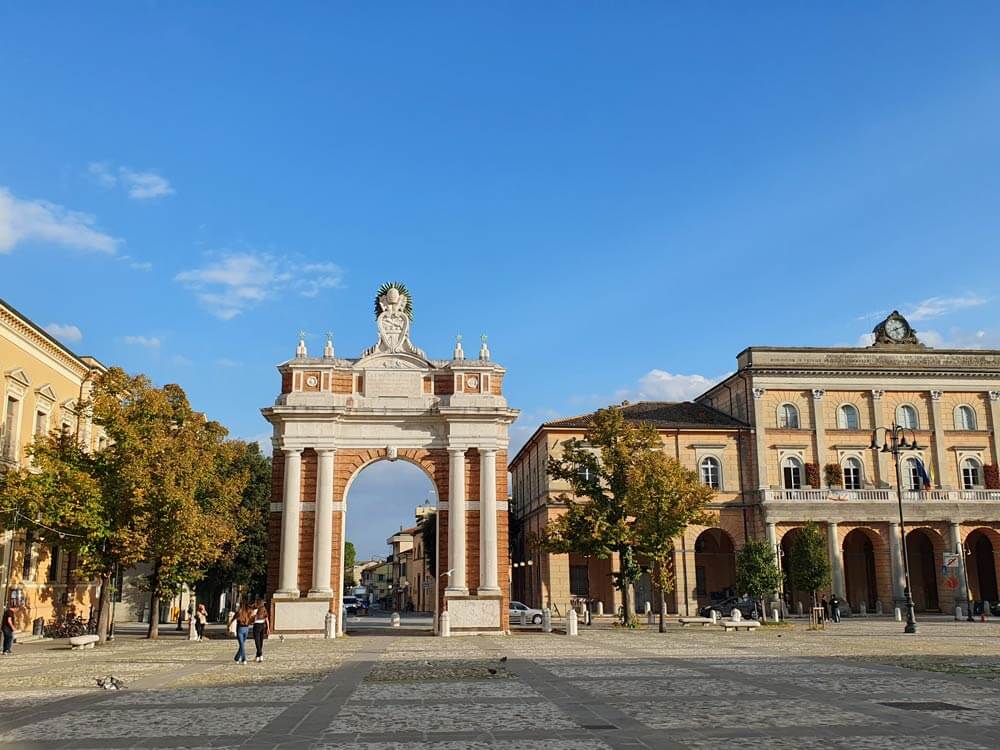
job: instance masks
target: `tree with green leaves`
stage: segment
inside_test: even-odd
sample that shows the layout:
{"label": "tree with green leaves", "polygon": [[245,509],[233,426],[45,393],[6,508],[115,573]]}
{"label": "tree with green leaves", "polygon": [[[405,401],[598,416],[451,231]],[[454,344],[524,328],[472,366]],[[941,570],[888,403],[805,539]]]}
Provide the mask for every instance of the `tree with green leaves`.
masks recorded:
{"label": "tree with green leaves", "polygon": [[831,570],[826,541],[820,528],[815,522],[809,521],[795,534],[790,546],[787,573],[790,585],[794,589],[811,592],[814,608],[817,601],[817,592],[829,585]]}
{"label": "tree with green leaves", "polygon": [[352,587],[356,586],[357,582],[354,578],[354,574],[353,570],[356,562],[356,551],[355,546],[351,541],[346,541],[344,547],[344,577],[345,585]]}
{"label": "tree with green leaves", "polygon": [[774,548],[765,540],[748,540],[736,556],[736,579],[738,591],[760,603],[760,611],[766,613],[765,601],[768,596],[773,596],[781,587],[781,573],[778,567]]}
{"label": "tree with green leaves", "polygon": [[674,590],[675,574],[672,563],[674,540],[691,524],[711,524],[716,518],[705,510],[714,496],[714,490],[701,482],[696,472],[684,467],[675,459],[667,456],[659,450],[645,452],[636,456],[629,470],[629,491],[627,497],[627,510],[632,522],[632,532],[635,548],[651,562],[651,578],[659,593],[659,632],[665,632],[666,594]]}
{"label": "tree with green leaves", "polygon": [[641,506],[649,489],[644,483],[646,470],[640,468],[648,454],[662,452],[662,444],[659,434],[651,425],[627,423],[620,407],[610,407],[596,412],[591,418],[583,440],[571,439],[565,442],[561,456],[549,458],[548,472],[552,477],[566,482],[572,488],[573,496],[563,493],[559,498],[566,506],[566,512],[548,523],[536,540],[543,549],[556,553],[570,553],[606,559],[617,553],[620,569],[613,573],[613,583],[623,596],[623,624],[628,627],[636,626],[631,588],[642,572],[636,556],[641,544],[635,522],[635,508]]}
{"label": "tree with green leaves", "polygon": [[418,524],[419,533],[421,536],[422,547],[427,569],[432,577],[437,577],[437,533],[438,529],[437,512],[434,511],[421,518]]}

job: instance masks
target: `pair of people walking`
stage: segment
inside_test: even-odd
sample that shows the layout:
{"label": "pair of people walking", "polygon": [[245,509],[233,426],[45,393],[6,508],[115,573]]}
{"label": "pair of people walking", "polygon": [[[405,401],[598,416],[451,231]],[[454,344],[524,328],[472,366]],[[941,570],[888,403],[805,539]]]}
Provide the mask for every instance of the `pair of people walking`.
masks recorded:
{"label": "pair of people walking", "polygon": [[247,662],[245,646],[248,636],[252,633],[256,651],[255,661],[260,662],[264,661],[263,650],[263,645],[269,634],[269,614],[263,600],[259,599],[252,605],[246,602],[238,609],[230,623],[235,623],[238,646],[234,661],[239,664],[243,664]]}

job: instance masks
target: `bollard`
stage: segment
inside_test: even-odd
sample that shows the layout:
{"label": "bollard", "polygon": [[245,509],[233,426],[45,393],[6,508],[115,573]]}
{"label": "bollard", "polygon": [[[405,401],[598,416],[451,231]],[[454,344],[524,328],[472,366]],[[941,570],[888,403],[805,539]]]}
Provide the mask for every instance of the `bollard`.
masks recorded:
{"label": "bollard", "polygon": [[955,608],[954,620],[959,621],[963,619],[963,614],[962,607],[958,604]]}
{"label": "bollard", "polygon": [[647,615],[651,613],[651,603],[648,601],[646,601],[644,611]]}
{"label": "bollard", "polygon": [[325,617],[324,628],[324,639],[336,639],[336,615],[332,612],[327,612]]}
{"label": "bollard", "polygon": [[585,609],[584,614],[584,624],[588,626],[588,627],[592,625],[592,618],[590,609]]}
{"label": "bollard", "polygon": [[716,624],[718,620],[718,613],[716,610],[712,609],[710,612],[709,618],[712,624]]}
{"label": "bollard", "polygon": [[875,606],[875,614],[878,615],[882,615],[883,613],[883,609],[882,605],[881,600],[877,600]]}
{"label": "bollard", "polygon": [[796,607],[797,612],[798,616],[802,616],[803,614],[803,604],[801,600],[797,602]]}
{"label": "bollard", "polygon": [[603,601],[598,601],[596,605],[596,616],[604,616],[604,606]]}
{"label": "bollard", "polygon": [[895,609],[894,607],[894,617],[895,621],[900,622],[902,621],[902,617],[900,608],[896,607]]}
{"label": "bollard", "polygon": [[551,611],[548,607],[543,610],[543,615],[542,624],[543,632],[548,633],[552,633]]}
{"label": "bollard", "polygon": [[647,610],[647,624],[649,625],[653,625],[654,623],[654,615],[652,611],[651,610]]}
{"label": "bollard", "polygon": [[192,641],[197,641],[198,637],[196,627],[196,617],[193,616],[189,618],[188,625],[188,633],[187,640]]}
{"label": "bollard", "polygon": [[528,624],[527,616],[527,612],[524,610],[520,610],[520,625],[525,626]]}
{"label": "bollard", "polygon": [[391,621],[390,619],[391,627],[400,627],[401,622],[400,621],[400,616],[398,612],[393,612],[391,616]]}
{"label": "bollard", "polygon": [[865,602],[861,602],[859,605],[859,615],[863,617],[867,617],[867,606]]}
{"label": "bollard", "polygon": [[442,637],[450,637],[450,620],[448,611],[443,611],[439,617],[439,635]]}
{"label": "bollard", "polygon": [[576,611],[572,609],[570,609],[567,616],[567,635],[572,636],[578,636],[578,623]]}
{"label": "bollard", "polygon": [[772,617],[774,622],[777,623],[780,621],[779,610],[777,609],[773,609],[772,612]]}

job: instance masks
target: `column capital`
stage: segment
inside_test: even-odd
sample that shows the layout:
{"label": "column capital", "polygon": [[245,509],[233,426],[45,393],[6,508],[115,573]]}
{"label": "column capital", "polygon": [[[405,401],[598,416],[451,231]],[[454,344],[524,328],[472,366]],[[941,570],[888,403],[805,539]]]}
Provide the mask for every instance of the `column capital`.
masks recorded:
{"label": "column capital", "polygon": [[448,453],[453,455],[455,454],[459,454],[463,455],[467,452],[468,448],[464,447],[457,447],[449,446],[447,449]]}
{"label": "column capital", "polygon": [[871,389],[871,395],[874,400],[881,400],[884,394],[884,389]]}
{"label": "column capital", "polygon": [[933,401],[939,401],[944,393],[940,390],[930,390],[929,392],[931,397]]}
{"label": "column capital", "polygon": [[303,448],[289,447],[282,447],[281,452],[286,455],[300,455],[304,450]]}
{"label": "column capital", "polygon": [[821,400],[825,394],[825,390],[817,388],[812,390],[812,396],[813,400]]}
{"label": "column capital", "polygon": [[761,388],[753,388],[752,393],[754,400],[758,400],[762,399],[765,394],[765,389]]}
{"label": "column capital", "polygon": [[325,447],[321,448],[316,448],[315,451],[319,457],[334,455],[337,451],[337,449],[332,447]]}
{"label": "column capital", "polygon": [[1000,401],[1000,390],[992,390],[988,391],[989,401]]}
{"label": "column capital", "polygon": [[481,455],[490,455],[495,456],[499,450],[493,447],[489,447],[487,448],[480,448],[478,449]]}

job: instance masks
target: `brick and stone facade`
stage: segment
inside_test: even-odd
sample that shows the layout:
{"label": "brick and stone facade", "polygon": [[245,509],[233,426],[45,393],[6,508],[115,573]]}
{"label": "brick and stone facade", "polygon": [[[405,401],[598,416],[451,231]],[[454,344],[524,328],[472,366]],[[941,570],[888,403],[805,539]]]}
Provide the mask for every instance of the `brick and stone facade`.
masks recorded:
{"label": "brick and stone facade", "polygon": [[506,459],[509,426],[518,414],[508,406],[500,390],[504,369],[492,361],[484,339],[478,359],[466,359],[460,341],[451,360],[430,360],[409,341],[410,308],[406,290],[397,285],[387,285],[377,297],[379,341],[358,359],[336,358],[329,338],[322,357],[310,357],[301,338],[295,358],[279,366],[282,390],[274,406],[262,410],[274,429],[274,458],[268,591],[274,602],[274,625],[278,632],[320,632],[327,611],[338,613],[338,628],[343,628],[340,610],[345,519],[351,482],[367,465],[380,460],[406,460],[424,471],[437,489],[439,521],[435,617],[447,609],[452,633],[501,632],[507,629],[508,578],[500,573],[507,546]]}

